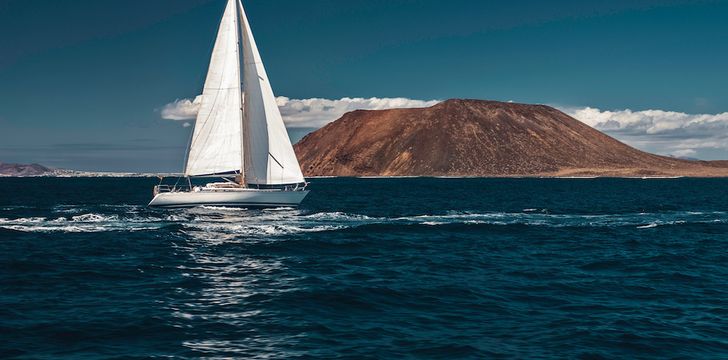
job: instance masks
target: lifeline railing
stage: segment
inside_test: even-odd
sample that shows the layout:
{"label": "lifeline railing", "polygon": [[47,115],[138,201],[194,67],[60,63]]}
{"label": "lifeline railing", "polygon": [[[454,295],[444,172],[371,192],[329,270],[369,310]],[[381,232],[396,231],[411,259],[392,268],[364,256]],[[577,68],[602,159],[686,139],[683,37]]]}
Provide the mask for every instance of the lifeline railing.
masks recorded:
{"label": "lifeline railing", "polygon": [[[164,185],[160,184],[153,187],[153,195],[155,196],[160,193],[175,192],[185,192],[190,191],[195,187],[188,185]],[[284,186],[281,188],[276,188],[284,191],[304,191],[309,184],[308,181],[304,183],[292,184]],[[267,190],[276,190],[275,188]]]}
{"label": "lifeline railing", "polygon": [[192,188],[188,185],[176,185],[172,186],[168,185],[156,185],[153,190],[153,194],[156,195],[160,193],[173,192],[188,191]]}

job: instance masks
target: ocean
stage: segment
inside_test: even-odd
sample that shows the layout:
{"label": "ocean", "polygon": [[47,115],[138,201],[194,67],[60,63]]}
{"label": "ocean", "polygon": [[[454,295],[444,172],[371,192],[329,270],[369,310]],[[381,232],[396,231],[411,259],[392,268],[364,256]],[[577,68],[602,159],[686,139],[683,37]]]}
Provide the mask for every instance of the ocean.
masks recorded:
{"label": "ocean", "polygon": [[728,358],[728,179],[592,179],[312,178],[311,193],[299,209],[250,210],[217,208],[154,210],[145,208],[157,179],[133,178],[2,178],[0,188],[0,358],[40,359],[151,358],[346,359],[412,359],[501,358],[505,359]]}

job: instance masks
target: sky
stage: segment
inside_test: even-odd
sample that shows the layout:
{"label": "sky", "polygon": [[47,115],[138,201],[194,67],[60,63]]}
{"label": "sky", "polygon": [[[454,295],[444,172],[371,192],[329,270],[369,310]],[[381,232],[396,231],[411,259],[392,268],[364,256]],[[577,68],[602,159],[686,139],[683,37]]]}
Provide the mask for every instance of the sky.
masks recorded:
{"label": "sky", "polygon": [[[728,159],[728,1],[615,1],[350,0],[246,0],[244,4],[264,62],[293,140],[350,110],[430,105],[448,98],[470,98],[545,104],[557,107],[580,120],[638,148],[662,154],[703,159]],[[225,0],[0,0],[0,162],[32,163],[79,170],[180,172],[195,110],[194,98],[200,93]]]}

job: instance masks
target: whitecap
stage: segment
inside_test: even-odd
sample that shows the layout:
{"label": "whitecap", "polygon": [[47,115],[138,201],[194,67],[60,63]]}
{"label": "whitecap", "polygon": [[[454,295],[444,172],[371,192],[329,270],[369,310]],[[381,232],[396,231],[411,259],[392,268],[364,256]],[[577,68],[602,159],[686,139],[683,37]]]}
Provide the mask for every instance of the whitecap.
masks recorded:
{"label": "whitecap", "polygon": [[289,211],[296,210],[295,208],[291,207],[275,207],[277,208],[273,208],[263,209],[264,212],[268,212],[283,211]]}
{"label": "whitecap", "polygon": [[625,213],[617,214],[553,214],[539,208],[527,208],[520,212],[477,212],[447,211],[437,214],[419,214],[404,216],[377,216],[337,211],[311,212],[290,208],[279,208],[260,211],[226,208],[198,208],[163,212],[144,210],[137,206],[116,206],[116,211],[123,209],[123,213],[92,212],[68,217],[50,217],[0,218],[0,227],[27,232],[50,232],[54,231],[71,232],[138,231],[160,228],[170,224],[180,224],[183,228],[178,230],[202,238],[236,239],[240,237],[268,237],[345,229],[375,224],[421,225],[434,227],[452,224],[481,225],[518,225],[552,227],[611,227],[630,226],[644,229],[658,226],[703,223],[728,223],[726,212],[714,211],[690,211]]}
{"label": "whitecap", "polygon": [[421,223],[424,225],[433,226],[434,226],[446,224],[445,222],[430,221],[426,221]]}
{"label": "whitecap", "polygon": [[71,218],[72,221],[77,222],[95,222],[114,221],[118,220],[118,216],[114,215],[110,216],[105,216],[100,214],[92,213],[88,213],[86,214],[78,215]]}

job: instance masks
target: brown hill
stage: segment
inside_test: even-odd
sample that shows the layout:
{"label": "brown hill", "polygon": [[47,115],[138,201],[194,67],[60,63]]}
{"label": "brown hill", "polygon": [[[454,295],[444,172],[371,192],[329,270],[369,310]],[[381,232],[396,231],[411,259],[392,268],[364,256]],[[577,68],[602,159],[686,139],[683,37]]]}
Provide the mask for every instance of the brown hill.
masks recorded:
{"label": "brown hill", "polygon": [[54,172],[54,170],[38,164],[26,164],[4,163],[0,162],[0,176],[37,176],[50,174]]}
{"label": "brown hill", "polygon": [[358,110],[346,114],[338,120],[308,135],[294,146],[304,173],[308,176],[364,176],[371,175],[394,176],[728,176],[728,164],[721,162],[689,161],[650,154],[628,146],[549,106],[520,104],[478,100],[449,100],[427,108],[379,110],[373,111]]}

